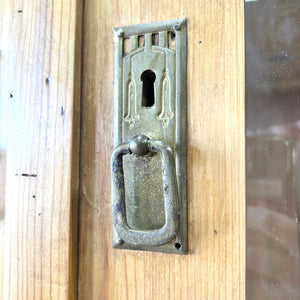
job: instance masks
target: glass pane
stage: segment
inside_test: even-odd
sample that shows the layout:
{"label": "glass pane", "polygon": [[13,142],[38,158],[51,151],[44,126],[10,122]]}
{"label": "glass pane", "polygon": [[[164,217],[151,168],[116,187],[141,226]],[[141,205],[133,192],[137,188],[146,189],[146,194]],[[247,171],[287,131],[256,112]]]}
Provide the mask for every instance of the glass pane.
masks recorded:
{"label": "glass pane", "polygon": [[299,241],[300,195],[300,1],[267,0],[253,1],[245,2],[246,60],[246,86],[247,180],[247,284],[246,292],[247,299],[300,299],[300,246]]}

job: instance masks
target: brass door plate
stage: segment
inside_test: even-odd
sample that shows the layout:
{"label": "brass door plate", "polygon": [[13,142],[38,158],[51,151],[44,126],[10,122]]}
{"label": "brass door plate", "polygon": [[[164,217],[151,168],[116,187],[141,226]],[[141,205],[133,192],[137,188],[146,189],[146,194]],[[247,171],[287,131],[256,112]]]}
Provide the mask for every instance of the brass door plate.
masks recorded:
{"label": "brass door plate", "polygon": [[[176,235],[171,241],[161,245],[132,244],[122,240],[116,229],[115,222],[113,229],[113,247],[118,248],[187,254],[187,210],[186,187],[186,55],[187,42],[186,19],[177,19],[169,21],[139,25],[126,26],[114,29],[114,149],[121,144],[128,143],[137,135],[142,135],[163,143],[168,146],[174,157],[178,194],[177,212],[179,219]],[[131,232],[152,232],[164,227],[166,220],[164,196],[166,187],[163,182],[162,158],[158,152],[151,155],[140,156],[129,152],[119,160],[123,163],[121,170],[125,191],[125,200],[124,211],[126,223]]]}

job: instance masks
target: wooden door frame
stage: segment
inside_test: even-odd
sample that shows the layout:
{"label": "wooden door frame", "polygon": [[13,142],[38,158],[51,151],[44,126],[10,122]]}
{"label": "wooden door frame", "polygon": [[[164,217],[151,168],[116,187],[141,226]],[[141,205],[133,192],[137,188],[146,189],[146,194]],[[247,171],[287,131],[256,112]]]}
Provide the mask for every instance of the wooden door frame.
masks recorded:
{"label": "wooden door frame", "polygon": [[[5,188],[5,216],[0,222],[1,238],[4,242],[0,244],[0,291],[5,298],[23,298],[106,299],[245,299],[245,158],[244,51],[244,4],[242,0],[221,1],[173,1],[161,0],[155,2],[149,0],[111,1],[58,1],[39,3],[31,0],[13,1],[2,3],[1,44],[1,97],[0,108],[8,112],[1,122],[7,129],[5,136],[5,155],[1,155],[0,164],[6,167]],[[187,256],[111,249],[111,235],[109,158],[112,150],[112,105],[113,83],[112,29],[117,26],[173,19],[186,16],[188,27],[188,143],[188,180],[189,252]]]}
{"label": "wooden door frame", "polygon": [[1,74],[0,125],[3,130],[0,135],[0,166],[6,169],[5,176],[1,177],[0,200],[2,209],[0,223],[0,294],[3,299],[77,299],[77,265],[79,170],[81,62],[83,1],[36,1],[26,0],[21,2],[14,0],[1,2],[1,62],[0,66]]}

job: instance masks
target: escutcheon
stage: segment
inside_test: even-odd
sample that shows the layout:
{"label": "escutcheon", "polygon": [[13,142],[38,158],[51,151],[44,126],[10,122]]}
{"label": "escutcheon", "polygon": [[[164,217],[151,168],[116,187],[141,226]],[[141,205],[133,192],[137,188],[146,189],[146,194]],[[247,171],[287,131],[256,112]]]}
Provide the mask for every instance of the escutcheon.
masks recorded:
{"label": "escutcheon", "polygon": [[139,25],[127,26],[114,29],[114,149],[111,160],[112,180],[113,247],[119,248],[154,251],[183,254],[187,254],[187,216],[186,183],[186,50],[187,44],[186,19],[177,19],[169,21]]}

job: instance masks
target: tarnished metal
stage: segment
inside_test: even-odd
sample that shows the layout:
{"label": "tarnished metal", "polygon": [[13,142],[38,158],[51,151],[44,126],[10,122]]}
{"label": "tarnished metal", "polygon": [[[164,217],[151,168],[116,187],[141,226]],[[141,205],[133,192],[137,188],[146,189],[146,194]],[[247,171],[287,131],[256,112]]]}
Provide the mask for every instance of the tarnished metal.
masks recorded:
{"label": "tarnished metal", "polygon": [[[114,222],[113,237],[113,247],[177,253],[187,253],[186,169],[186,18],[171,21],[122,27],[114,29],[114,145],[115,149],[112,156],[113,218]],[[175,187],[170,192],[170,186]]]}
{"label": "tarnished metal", "polygon": [[[131,245],[146,246],[155,246],[165,244],[174,238],[175,238],[178,227],[178,200],[177,185],[175,171],[175,164],[172,150],[162,142],[148,139],[146,143],[142,140],[144,136],[139,135],[137,139],[133,138],[133,142],[121,144],[114,149],[112,156],[112,201],[113,223],[115,229],[119,237],[118,243],[125,241]],[[155,230],[136,230],[129,228],[126,220],[125,197],[125,189],[122,157],[127,154],[131,154],[133,150],[137,150],[136,148],[142,148],[146,150],[140,154],[140,149],[138,149],[138,155],[144,155],[151,152],[154,153],[159,153],[161,156],[162,169],[163,189],[165,213],[165,223],[163,227]],[[132,144],[135,147],[132,149]]]}

